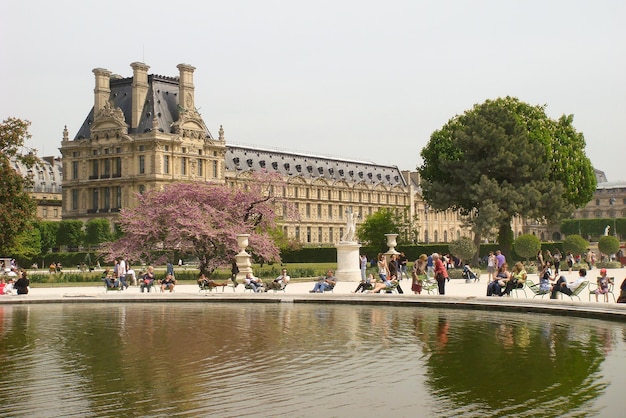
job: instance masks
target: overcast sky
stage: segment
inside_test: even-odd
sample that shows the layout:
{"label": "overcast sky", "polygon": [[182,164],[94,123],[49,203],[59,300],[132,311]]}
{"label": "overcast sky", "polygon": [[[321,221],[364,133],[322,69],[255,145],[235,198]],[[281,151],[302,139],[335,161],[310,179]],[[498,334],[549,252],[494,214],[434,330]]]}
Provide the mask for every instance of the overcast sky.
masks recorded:
{"label": "overcast sky", "polygon": [[105,68],[124,77],[132,76],[131,62],[140,61],[150,66],[149,74],[177,76],[179,62],[195,66],[196,105],[214,137],[223,124],[227,142],[371,161],[413,170],[421,163],[420,152],[432,134],[454,116],[486,100],[509,95],[533,105],[546,105],[549,117],[574,114],[574,127],[585,135],[586,152],[594,167],[604,171],[610,181],[626,180],[626,4],[623,0],[428,1],[410,0],[291,0],[121,1],[20,0],[0,2],[0,74],[3,96],[0,102],[0,119],[15,116],[32,121],[30,146],[39,150],[39,155],[58,155],[64,124],[73,138],[93,105],[94,68]]}

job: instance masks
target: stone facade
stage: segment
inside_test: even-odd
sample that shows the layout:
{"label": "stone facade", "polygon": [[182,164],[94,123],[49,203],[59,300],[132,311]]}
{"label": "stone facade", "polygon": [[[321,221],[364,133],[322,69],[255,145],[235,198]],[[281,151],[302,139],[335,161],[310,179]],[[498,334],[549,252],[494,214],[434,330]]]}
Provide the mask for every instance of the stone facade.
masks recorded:
{"label": "stone facade", "polygon": [[[448,242],[471,234],[462,224],[460,215],[452,211],[437,212],[430,210],[421,199],[418,173],[400,170],[394,166],[309,154],[226,144],[224,130],[220,127],[217,139],[212,136],[195,106],[193,77],[194,67],[186,64],[178,65],[178,78],[147,74],[149,67],[142,63],[132,63],[133,77],[123,78],[101,68],[95,69],[94,106],[76,135],[70,140],[68,130],[64,130],[61,151],[63,158],[63,218],[86,221],[95,217],[103,217],[113,221],[120,209],[136,204],[135,194],[176,181],[205,181],[223,183],[244,188],[250,171],[265,170],[279,172],[286,181],[286,187],[274,191],[292,202],[299,214],[299,220],[284,219],[283,228],[287,236],[306,245],[330,245],[339,241],[344,232],[346,211],[358,214],[360,221],[381,208],[389,208],[411,225],[402,238],[415,242]],[[524,223],[516,219],[513,226],[516,237],[524,231]],[[280,215],[284,208],[276,208]]]}
{"label": "stone facade", "polygon": [[61,159],[57,157],[43,157],[40,162],[29,168],[16,159],[11,157],[10,163],[17,173],[32,179],[33,185],[27,190],[37,203],[37,217],[44,221],[60,221],[62,214],[62,170]]}

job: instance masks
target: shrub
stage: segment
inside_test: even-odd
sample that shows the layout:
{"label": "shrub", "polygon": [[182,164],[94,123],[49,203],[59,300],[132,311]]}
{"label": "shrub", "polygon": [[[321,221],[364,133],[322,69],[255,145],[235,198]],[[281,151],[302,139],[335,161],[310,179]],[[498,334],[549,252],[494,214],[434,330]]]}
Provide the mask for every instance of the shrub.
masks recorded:
{"label": "shrub", "polygon": [[525,234],[519,236],[514,242],[514,251],[520,256],[525,258],[527,263],[528,263],[530,257],[535,256],[541,249],[541,243],[539,239],[534,235],[530,234]]}

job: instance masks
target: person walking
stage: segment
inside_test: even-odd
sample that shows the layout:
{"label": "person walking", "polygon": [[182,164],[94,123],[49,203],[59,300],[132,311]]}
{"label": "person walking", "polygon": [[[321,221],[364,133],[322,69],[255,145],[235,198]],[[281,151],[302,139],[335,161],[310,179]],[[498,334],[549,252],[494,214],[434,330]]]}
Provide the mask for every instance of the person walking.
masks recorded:
{"label": "person walking", "polygon": [[433,253],[432,257],[434,265],[434,270],[435,278],[437,282],[438,286],[438,293],[441,295],[445,295],[445,285],[448,278],[448,273],[446,268],[438,253]]}

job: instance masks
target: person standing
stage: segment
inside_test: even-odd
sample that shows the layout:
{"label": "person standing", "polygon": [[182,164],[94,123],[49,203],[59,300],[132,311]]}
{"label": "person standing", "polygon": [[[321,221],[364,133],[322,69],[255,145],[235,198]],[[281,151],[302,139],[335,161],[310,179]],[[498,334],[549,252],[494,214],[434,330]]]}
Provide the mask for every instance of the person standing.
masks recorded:
{"label": "person standing", "polygon": [[361,281],[364,282],[365,282],[366,278],[367,262],[367,257],[365,254],[361,254],[360,257],[360,261]]}
{"label": "person standing", "polygon": [[428,256],[427,261],[427,268],[426,272],[428,280],[429,280],[433,279],[435,275],[434,270],[434,264],[432,256],[432,254]]}
{"label": "person standing", "polygon": [[438,253],[433,253],[432,255],[434,266],[434,270],[435,278],[438,284],[438,291],[440,295],[445,295],[445,285],[448,278],[448,273],[446,268]]}
{"label": "person standing", "polygon": [[412,274],[412,283],[411,290],[416,294],[421,294],[423,287],[423,281],[427,280],[426,271],[427,258],[426,254],[421,254],[418,259],[414,262]]}
{"label": "person standing", "polygon": [[169,260],[166,265],[166,275],[170,274],[171,275],[175,278],[174,269],[173,265]]}
{"label": "person standing", "polygon": [[573,255],[571,251],[568,251],[566,255],[566,260],[569,271],[571,274],[575,260]]}
{"label": "person standing", "polygon": [[407,266],[408,260],[404,253],[402,252],[401,252],[398,258],[399,268],[399,280],[402,280],[404,275],[408,278],[407,270]]}
{"label": "person standing", "polygon": [[491,283],[494,277],[494,273],[495,273],[497,269],[496,268],[497,261],[493,251],[490,251],[487,260],[488,284],[489,283]]}
{"label": "person standing", "polygon": [[557,250],[556,248],[552,257],[553,259],[553,263],[555,271],[555,274],[559,275],[560,264],[562,256],[560,251],[557,247]]}
{"label": "person standing", "polygon": [[496,252],[497,266],[498,270],[505,262],[506,264],[506,258],[501,252],[501,250],[497,250]]}
{"label": "person standing", "polygon": [[123,257],[119,259],[118,274],[118,275],[122,290],[127,289],[129,286],[127,282],[126,283],[127,266],[125,261]]}
{"label": "person standing", "polygon": [[390,258],[388,265],[389,278],[395,277],[398,283],[396,287],[398,294],[403,294],[403,291],[400,286],[399,282],[398,277],[401,277],[401,272],[400,268],[397,254],[393,254]]}
{"label": "person standing", "polygon": [[238,284],[236,279],[239,272],[240,271],[236,261],[236,259],[233,259],[231,263],[231,280],[236,288]]}

